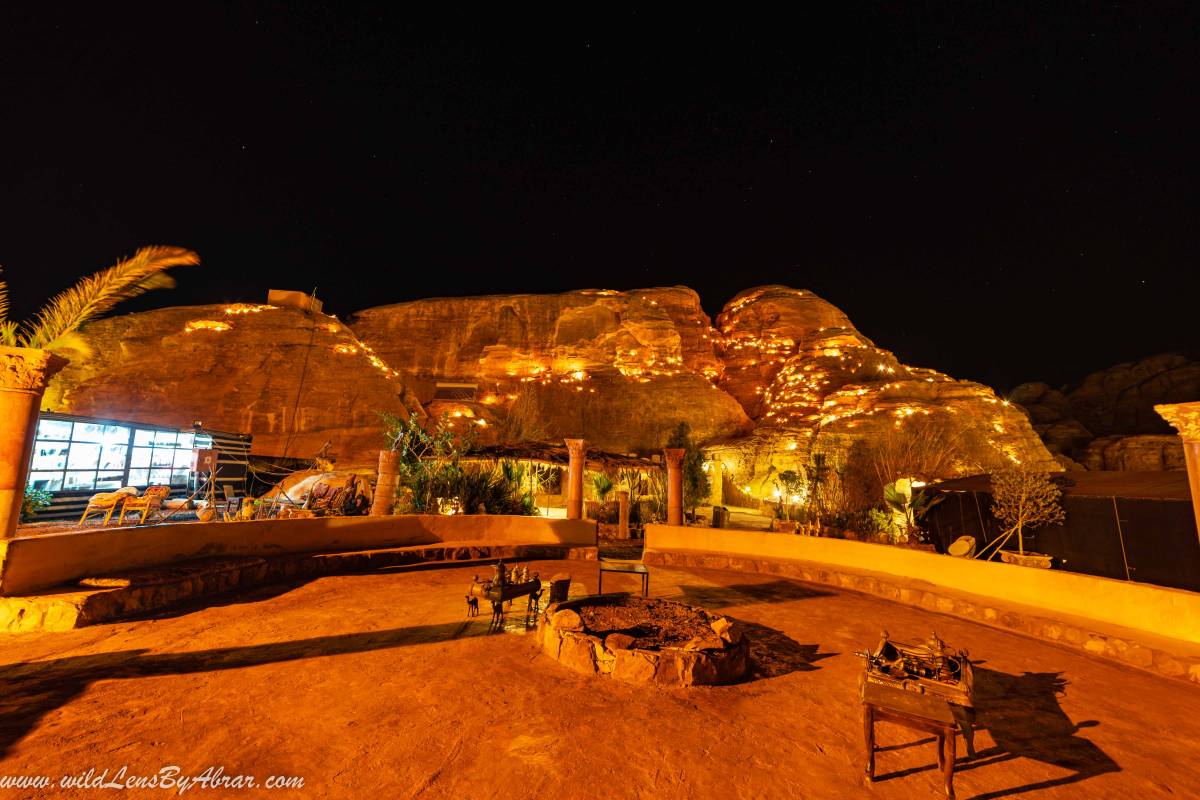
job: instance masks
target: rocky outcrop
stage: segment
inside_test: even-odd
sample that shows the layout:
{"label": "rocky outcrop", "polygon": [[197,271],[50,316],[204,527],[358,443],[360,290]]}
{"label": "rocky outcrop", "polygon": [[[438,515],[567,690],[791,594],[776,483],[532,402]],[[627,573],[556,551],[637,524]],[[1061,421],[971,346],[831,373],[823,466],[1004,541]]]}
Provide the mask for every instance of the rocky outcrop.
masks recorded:
{"label": "rocky outcrop", "polygon": [[1186,469],[1182,439],[1176,435],[1101,436],[1087,444],[1081,459],[1083,466],[1089,470],[1159,471],[1181,471]]}
{"label": "rocky outcrop", "polygon": [[477,402],[454,410],[489,421],[480,430],[489,434],[506,415],[521,395],[525,414],[535,416],[545,438],[583,437],[599,448],[621,452],[658,449],[678,422],[686,419],[699,440],[741,435],[753,426],[737,400],[713,386],[724,368],[717,351],[719,339],[695,292],[683,286],[629,291],[587,290],[551,295],[513,295],[430,299],[368,309],[353,316],[350,325],[389,365],[398,370],[424,403],[435,402],[437,382],[462,382],[476,385]]}
{"label": "rocky outcrop", "polygon": [[734,484],[764,495],[762,482],[781,471],[801,469],[818,452],[843,462],[856,442],[879,438],[882,433],[932,418],[963,448],[951,474],[967,474],[1022,462],[1056,472],[1062,469],[1041,444],[1024,414],[981,384],[957,380],[936,371],[903,365],[895,356],[859,333],[840,310],[809,292],[781,286],[765,286],[743,292],[732,300],[718,317],[725,367],[718,385],[738,399],[759,425],[751,436],[712,447],[720,457]]}
{"label": "rocky outcrop", "polygon": [[337,455],[349,460],[369,460],[382,444],[377,410],[401,414],[421,410],[396,373],[363,347],[351,331],[334,317],[321,314],[311,316],[295,309],[258,305],[176,307],[103,319],[90,324],[84,332],[93,355],[75,358],[51,384],[42,407],[67,413],[186,427],[199,419],[208,429],[252,433],[254,453],[309,458],[330,441]]}
{"label": "rocky outcrop", "polygon": [[113,317],[85,329],[96,355],[75,361],[50,388],[48,406],[75,413],[183,425],[200,418],[210,428],[253,433],[256,454],[309,456],[330,440],[344,464],[375,464],[380,424],[374,412],[445,414],[457,425],[471,427],[485,443],[502,439],[582,437],[601,449],[624,452],[656,450],[679,421],[688,421],[697,440],[739,450],[726,477],[740,487],[773,471],[804,466],[814,453],[845,453],[861,442],[925,419],[942,420],[967,447],[953,471],[970,472],[1018,462],[1059,469],[1022,415],[984,386],[907,365],[857,331],[843,311],[807,291],[771,285],[743,292],[727,304],[713,327],[695,292],[685,287],[430,299],[366,309],[344,324],[330,316],[271,306],[187,307]]}
{"label": "rocky outcrop", "polygon": [[1174,431],[1153,409],[1153,405],[1200,400],[1200,363],[1178,355],[1165,354],[1150,357],[1137,362],[1120,364],[1087,376],[1078,387],[1070,391],[1067,395],[1073,417],[1097,436],[1144,434],[1170,434]]}
{"label": "rocky outcrop", "polygon": [[1165,354],[1150,357],[1137,362],[1125,363],[1088,375],[1079,386],[1068,390],[1058,390],[1038,382],[1022,384],[1010,393],[1009,399],[1023,408],[1050,452],[1080,461],[1087,469],[1132,470],[1182,469],[1182,445],[1171,427],[1153,408],[1156,404],[1184,402],[1200,399],[1200,363],[1178,355]]}

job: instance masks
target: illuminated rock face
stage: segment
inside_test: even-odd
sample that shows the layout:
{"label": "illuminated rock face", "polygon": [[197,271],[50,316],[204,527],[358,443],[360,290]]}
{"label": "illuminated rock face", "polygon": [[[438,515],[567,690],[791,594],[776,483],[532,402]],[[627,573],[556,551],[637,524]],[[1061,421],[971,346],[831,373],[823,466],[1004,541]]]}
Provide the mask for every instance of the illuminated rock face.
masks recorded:
{"label": "illuminated rock face", "polygon": [[768,286],[744,291],[728,303],[716,321],[723,340],[724,370],[718,386],[738,398],[759,426],[751,437],[716,448],[736,485],[750,485],[752,494],[765,495],[770,487],[757,485],[773,472],[802,468],[815,453],[844,457],[857,440],[875,438],[888,427],[903,427],[909,420],[936,416],[959,435],[966,451],[956,470],[965,473],[994,469],[1016,463],[1035,465],[1051,471],[1061,470],[1034,433],[1026,416],[980,384],[957,380],[936,371],[906,366],[857,331],[842,311],[809,292],[781,286]]}
{"label": "illuminated rock face", "polygon": [[368,462],[381,445],[377,410],[404,414],[420,407],[410,396],[406,405],[403,383],[338,320],[324,315],[308,316],[295,309],[242,305],[177,307],[104,319],[90,324],[84,333],[94,353],[90,358],[73,357],[69,366],[50,384],[42,408],[69,413],[186,427],[199,420],[210,429],[252,433],[254,453],[310,458],[329,440],[338,455]]}
{"label": "illuminated rock face", "polygon": [[389,365],[400,371],[423,402],[432,402],[438,382],[476,383],[480,397],[497,403],[475,415],[501,417],[519,391],[531,392],[547,437],[584,436],[594,447],[622,452],[660,448],[676,423],[687,419],[697,439],[706,440],[739,435],[753,426],[739,402],[714,386],[723,369],[717,350],[719,339],[695,292],[683,286],[623,292],[588,290],[552,295],[515,295],[430,299],[368,309],[355,315],[350,323],[362,340],[370,344]]}
{"label": "illuminated rock face", "polygon": [[[374,464],[380,443],[377,411],[448,414],[456,425],[474,430],[485,444],[497,440],[521,407],[543,438],[586,438],[593,447],[620,452],[655,452],[680,420],[689,422],[695,439],[737,449],[743,455],[728,475],[738,486],[776,470],[804,467],[814,453],[836,453],[912,419],[938,416],[970,434],[972,449],[962,471],[988,469],[1017,461],[1057,468],[1023,416],[983,386],[903,364],[858,332],[842,311],[808,292],[772,285],[743,292],[726,305],[714,328],[694,292],[686,287],[431,299],[366,309],[344,324],[323,314],[313,318],[293,309],[256,306],[174,308],[101,320],[84,331],[97,355],[76,361],[50,386],[48,406],[72,413],[184,425],[198,418],[214,429],[251,432],[257,454],[310,456],[329,440],[344,464]],[[474,383],[476,399],[437,399],[437,383]],[[297,431],[293,437],[293,406],[300,395]],[[765,484],[753,493],[770,495]]]}

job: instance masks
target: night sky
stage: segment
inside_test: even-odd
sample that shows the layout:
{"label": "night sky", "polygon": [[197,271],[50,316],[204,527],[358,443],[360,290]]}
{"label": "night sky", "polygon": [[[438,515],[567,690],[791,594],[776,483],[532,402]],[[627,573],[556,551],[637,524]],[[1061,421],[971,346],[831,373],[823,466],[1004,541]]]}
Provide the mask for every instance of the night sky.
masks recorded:
{"label": "night sky", "polygon": [[406,5],[161,4],[141,6],[24,3],[0,10],[0,143],[0,254],[17,312],[144,243],[170,243],[197,249],[205,266],[176,272],[179,288],[141,298],[126,309],[264,298],[269,287],[317,290],[332,313],[431,296],[686,284],[698,290],[710,315],[741,289],[774,282],[810,289],[844,309],[860,330],[907,362],[1006,388],[1025,380],[1071,383],[1096,368],[1164,351],[1200,355],[1196,107],[1200,21],[1186,4],[1091,4],[1064,11],[900,4],[849,18],[747,16],[655,18],[593,6],[591,17],[532,17],[414,19]]}

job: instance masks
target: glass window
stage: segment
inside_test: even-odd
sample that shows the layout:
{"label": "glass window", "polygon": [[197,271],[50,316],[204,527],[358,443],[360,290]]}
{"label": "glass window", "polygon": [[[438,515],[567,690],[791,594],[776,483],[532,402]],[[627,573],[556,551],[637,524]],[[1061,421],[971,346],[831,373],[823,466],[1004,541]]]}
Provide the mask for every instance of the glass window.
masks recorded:
{"label": "glass window", "polygon": [[134,444],[137,446],[150,446],[153,444],[155,432],[153,430],[143,429],[135,429],[134,438]]}
{"label": "glass window", "polygon": [[70,446],[67,462],[67,469],[95,469],[99,460],[101,448],[100,444],[80,443],[76,442]]}
{"label": "glass window", "polygon": [[100,458],[99,469],[104,470],[119,470],[124,471],[126,463],[127,446],[123,444],[119,445],[107,444],[103,446]]}
{"label": "glass window", "polygon": [[95,488],[98,490],[112,490],[121,488],[124,474],[123,472],[103,472],[99,473],[96,479]]}
{"label": "glass window", "polygon": [[66,465],[68,447],[67,443],[55,443],[39,442],[35,445],[32,462],[32,470],[64,470]]}
{"label": "glass window", "polygon": [[159,448],[155,447],[152,453],[151,464],[152,467],[172,467],[174,450],[165,448]]}
{"label": "glass window", "polygon": [[61,490],[63,481],[63,476],[62,472],[31,472],[29,478],[29,485],[34,488],[41,489],[52,492]]}
{"label": "glass window", "polygon": [[69,472],[65,473],[65,480],[63,485],[63,489],[68,491],[94,489],[96,473],[93,471],[86,472]]}
{"label": "glass window", "polygon": [[173,431],[155,431],[154,442],[155,446],[166,446],[175,447],[177,440],[177,433]]}
{"label": "glass window", "polygon": [[194,447],[194,434],[190,433],[180,433],[178,436],[178,447],[190,449]]}
{"label": "glass window", "polygon": [[151,458],[151,449],[147,447],[135,447],[133,449],[130,463],[131,467],[138,468],[145,468],[150,466]]}
{"label": "glass window", "polygon": [[67,440],[71,439],[72,422],[58,420],[44,419],[39,421],[37,431],[37,439]]}
{"label": "glass window", "polygon": [[189,469],[177,469],[172,470],[170,484],[173,485],[187,485],[189,476]]}
{"label": "glass window", "polygon": [[97,423],[87,423],[81,422],[75,424],[72,440],[79,442],[99,442],[103,441],[104,425]]}
{"label": "glass window", "polygon": [[102,441],[106,443],[117,444],[128,444],[130,428],[124,426],[112,425],[108,425],[104,427],[102,434]]}
{"label": "glass window", "polygon": [[129,486],[144,487],[149,485],[149,469],[131,469],[129,472]]}
{"label": "glass window", "polygon": [[171,470],[169,469],[150,469],[149,481],[151,485],[168,485],[171,480]]}
{"label": "glass window", "polygon": [[189,449],[176,449],[174,452],[174,467],[177,469],[181,468],[185,469],[190,469],[192,457],[192,451]]}

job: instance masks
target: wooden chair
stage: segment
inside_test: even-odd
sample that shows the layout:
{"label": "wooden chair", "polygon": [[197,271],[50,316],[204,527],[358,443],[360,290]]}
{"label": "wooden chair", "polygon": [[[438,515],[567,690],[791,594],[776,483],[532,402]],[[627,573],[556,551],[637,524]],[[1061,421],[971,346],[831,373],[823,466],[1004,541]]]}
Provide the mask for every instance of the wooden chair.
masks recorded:
{"label": "wooden chair", "polygon": [[107,526],[113,513],[132,495],[136,495],[137,489],[127,487],[113,492],[97,493],[90,498],[78,524],[83,525],[91,513],[104,514],[103,526]]}
{"label": "wooden chair", "polygon": [[141,496],[132,496],[125,499],[119,515],[119,520],[123,521],[126,514],[130,512],[142,514],[136,524],[144,524],[149,514],[160,511],[164,501],[170,494],[170,487],[162,485],[148,486]]}

